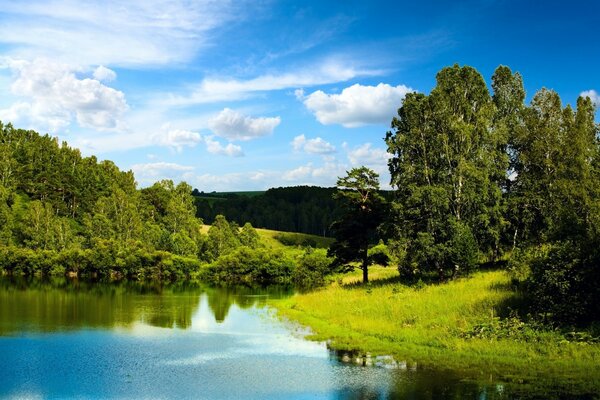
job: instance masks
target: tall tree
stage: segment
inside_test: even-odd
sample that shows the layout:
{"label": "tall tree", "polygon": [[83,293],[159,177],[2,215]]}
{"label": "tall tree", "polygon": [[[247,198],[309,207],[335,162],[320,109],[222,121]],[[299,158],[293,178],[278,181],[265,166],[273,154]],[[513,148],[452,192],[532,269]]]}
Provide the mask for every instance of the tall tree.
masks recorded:
{"label": "tall tree", "polygon": [[474,68],[455,66],[441,69],[437,76],[437,85],[429,95],[413,93],[407,95],[397,117],[392,120],[393,132],[387,132],[386,139],[389,152],[395,156],[389,160],[392,183],[397,189],[398,215],[401,237],[407,252],[400,267],[405,271],[435,270],[442,280],[448,273],[473,268],[479,251],[489,253],[497,247],[501,219],[501,191],[497,181],[506,174],[507,160],[503,153],[503,139],[492,130],[493,103],[484,80]]}
{"label": "tall tree", "polygon": [[376,243],[379,239],[378,230],[386,215],[386,204],[384,199],[379,193],[379,177],[377,173],[365,167],[351,169],[345,177],[339,178],[337,182],[337,191],[334,195],[343,210],[341,218],[332,224],[332,230],[336,239],[329,249],[328,255],[334,257],[334,265],[345,265],[349,263],[358,261],[363,272],[363,282],[368,283],[368,269],[370,262],[368,255],[369,245]]}

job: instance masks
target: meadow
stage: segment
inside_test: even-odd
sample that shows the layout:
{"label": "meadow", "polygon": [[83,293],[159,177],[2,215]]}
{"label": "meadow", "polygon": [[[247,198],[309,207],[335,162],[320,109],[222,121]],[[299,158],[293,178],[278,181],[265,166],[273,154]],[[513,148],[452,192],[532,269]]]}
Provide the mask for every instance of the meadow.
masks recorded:
{"label": "meadow", "polygon": [[551,329],[524,323],[511,312],[511,306],[516,306],[521,299],[507,272],[498,270],[477,272],[468,277],[440,284],[418,282],[410,286],[400,283],[396,269],[376,267],[372,269],[372,284],[361,285],[358,273],[339,277],[323,289],[272,302],[281,317],[309,327],[312,333],[308,337],[313,340],[327,341],[332,348],[376,355],[391,355],[396,359],[422,366],[463,371],[473,379],[499,378],[506,381],[548,386],[574,385],[584,392],[597,391],[600,380],[600,372],[597,367],[600,361],[600,344],[593,337],[593,329],[577,332]]}

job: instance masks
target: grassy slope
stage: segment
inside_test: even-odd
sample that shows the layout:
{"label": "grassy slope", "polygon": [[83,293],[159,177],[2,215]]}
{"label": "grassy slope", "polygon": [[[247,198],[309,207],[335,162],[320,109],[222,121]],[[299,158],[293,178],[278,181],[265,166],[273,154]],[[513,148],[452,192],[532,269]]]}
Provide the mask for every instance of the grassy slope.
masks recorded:
{"label": "grassy slope", "polygon": [[[299,238],[300,243],[304,239],[310,239],[317,243],[317,248],[328,248],[333,241],[333,239],[309,234],[290,232],[285,232],[258,228],[256,230],[260,237],[263,244],[273,249],[287,250],[291,250],[290,246],[286,246],[276,239],[276,236],[283,235]],[[200,232],[207,235],[210,225],[203,225]]]}
{"label": "grassy slope", "polygon": [[494,373],[508,380],[554,380],[580,385],[586,390],[600,388],[600,344],[567,343],[555,332],[539,333],[536,343],[508,340],[464,339],[460,334],[477,323],[488,321],[516,294],[510,289],[508,274],[501,271],[478,272],[471,277],[439,285],[431,285],[418,289],[404,286],[397,282],[393,269],[374,268],[371,275],[373,281],[370,287],[348,283],[358,279],[356,275],[345,278],[341,286],[339,281],[324,289],[315,292],[295,295],[291,298],[272,303],[282,316],[311,327],[314,333],[311,337],[316,340],[331,340],[334,348],[366,351],[378,354],[391,354],[401,360],[408,360],[443,368],[459,368],[471,374]]}

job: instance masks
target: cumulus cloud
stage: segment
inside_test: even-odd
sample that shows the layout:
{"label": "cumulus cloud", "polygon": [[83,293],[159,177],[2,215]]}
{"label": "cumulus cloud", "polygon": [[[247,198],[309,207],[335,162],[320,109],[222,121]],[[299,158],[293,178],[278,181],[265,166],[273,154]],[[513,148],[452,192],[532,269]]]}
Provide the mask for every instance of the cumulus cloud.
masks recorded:
{"label": "cumulus cloud", "polygon": [[93,75],[94,79],[101,81],[108,82],[112,81],[116,79],[116,73],[112,70],[101,65],[102,66],[99,66],[94,70]]}
{"label": "cumulus cloud", "polygon": [[212,32],[237,16],[234,8],[244,6],[235,2],[204,0],[195,1],[179,0],[148,0],[137,2],[122,0],[107,0],[100,2],[92,0],[73,1],[55,0],[27,0],[29,1],[0,2],[0,12],[3,16],[0,26],[0,43],[9,44],[13,56],[28,58],[42,54],[74,64],[140,66],[172,64],[188,61],[201,49],[209,44]]}
{"label": "cumulus cloud", "polygon": [[600,94],[598,93],[594,90],[589,90],[581,93],[580,92],[580,96],[585,97],[589,97],[593,103],[596,107],[600,108]]}
{"label": "cumulus cloud", "polygon": [[209,153],[234,157],[240,157],[244,155],[241,146],[230,143],[225,146],[210,137],[206,137],[205,140],[207,150]]}
{"label": "cumulus cloud", "polygon": [[216,116],[209,121],[209,128],[218,136],[231,140],[240,140],[245,141],[271,134],[275,128],[279,125],[281,121],[280,117],[263,117],[253,118],[242,114],[229,108],[225,108]]}
{"label": "cumulus cloud", "polygon": [[347,145],[345,146],[349,160],[353,166],[365,165],[368,166],[383,166],[387,165],[387,161],[393,156],[382,148],[373,148],[371,143],[365,143],[365,144],[349,149]]}
{"label": "cumulus cloud", "polygon": [[356,84],[344,89],[340,94],[327,94],[320,90],[303,97],[303,102],[307,109],[314,113],[318,121],[325,125],[338,124],[349,128],[378,123],[388,124],[399,108],[406,94],[414,90],[402,84],[394,87],[380,82],[377,86],[365,86]]}
{"label": "cumulus cloud", "polygon": [[330,187],[334,186],[338,177],[345,175],[348,166],[335,160],[320,165],[306,164],[286,170],[259,170],[218,174],[196,174],[192,173],[187,176],[188,182],[200,190],[209,191],[253,190],[266,189],[273,187],[284,186],[309,185],[316,185]]}
{"label": "cumulus cloud", "polygon": [[162,179],[167,179],[180,180],[186,174],[194,170],[194,167],[182,165],[174,163],[164,162],[156,162],[154,163],[149,163],[135,164],[130,167],[134,174],[137,181],[143,184],[151,184]]}
{"label": "cumulus cloud", "polygon": [[202,137],[199,133],[187,130],[179,129],[171,129],[163,133],[158,134],[154,138],[156,143],[160,145],[172,148],[181,153],[183,147],[193,147],[202,141]]}
{"label": "cumulus cloud", "polygon": [[312,139],[306,139],[305,134],[300,135],[295,137],[291,143],[292,146],[295,151],[304,151],[311,154],[320,154],[325,155],[334,153],[336,150],[334,146],[328,142],[319,137]]}
{"label": "cumulus cloud", "polygon": [[128,108],[124,93],[109,87],[95,79],[85,78],[79,79],[73,69],[63,64],[57,63],[44,59],[30,61],[7,59],[3,65],[13,72],[14,77],[11,87],[11,92],[15,95],[25,99],[4,110],[0,110],[0,118],[14,122],[36,125],[53,132],[66,127],[75,119],[81,127],[93,128],[100,130],[109,130],[117,128],[123,114]]}

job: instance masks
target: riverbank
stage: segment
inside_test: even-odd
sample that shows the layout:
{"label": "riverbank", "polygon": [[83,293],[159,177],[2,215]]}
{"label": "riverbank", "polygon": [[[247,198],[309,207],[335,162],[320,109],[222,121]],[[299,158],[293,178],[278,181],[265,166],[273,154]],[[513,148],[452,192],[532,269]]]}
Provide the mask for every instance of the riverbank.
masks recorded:
{"label": "riverbank", "polygon": [[594,393],[600,389],[600,344],[581,340],[581,336],[527,326],[516,319],[499,319],[498,315],[506,315],[518,299],[518,293],[512,288],[508,274],[503,271],[490,271],[478,272],[469,277],[442,284],[406,286],[399,282],[393,269],[375,268],[372,274],[372,283],[366,286],[352,282],[357,277],[349,276],[338,280],[322,290],[296,295],[288,299],[272,302],[280,316],[312,328],[310,339],[329,342],[332,348],[343,350],[357,350],[364,353],[392,355],[396,360],[415,362],[421,366],[469,371],[474,379],[483,379],[492,375],[510,382],[576,386],[581,392]]}

